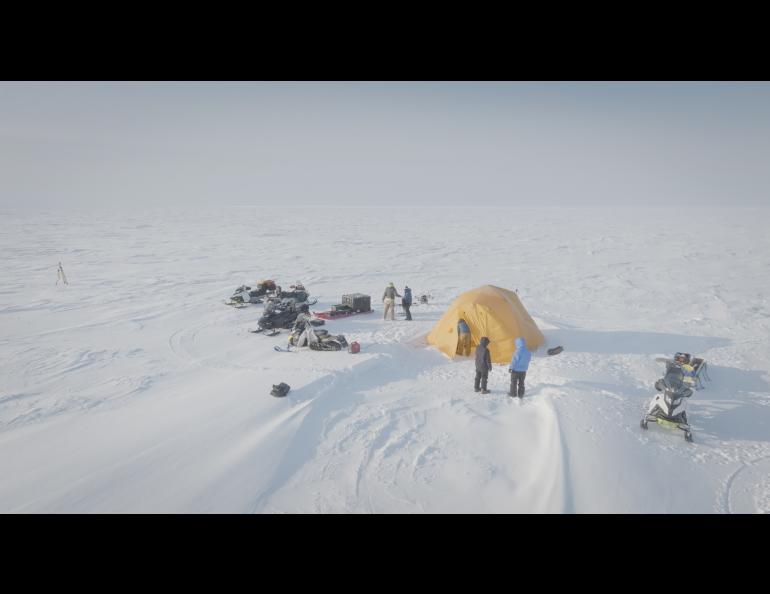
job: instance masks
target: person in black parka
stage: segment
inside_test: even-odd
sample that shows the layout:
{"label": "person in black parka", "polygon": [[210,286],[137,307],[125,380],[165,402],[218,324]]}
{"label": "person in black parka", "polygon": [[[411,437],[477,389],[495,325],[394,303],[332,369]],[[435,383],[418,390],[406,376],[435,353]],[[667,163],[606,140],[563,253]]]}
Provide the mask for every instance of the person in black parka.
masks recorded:
{"label": "person in black parka", "polygon": [[410,309],[412,302],[412,295],[411,288],[405,286],[404,290],[404,294],[402,298],[402,307],[406,315],[406,320],[411,321],[412,319]]}
{"label": "person in black parka", "polygon": [[490,393],[487,389],[488,372],[492,369],[490,352],[487,347],[490,341],[487,337],[482,337],[479,344],[476,349],[475,356],[475,362],[476,370],[474,386],[475,391],[484,394]]}

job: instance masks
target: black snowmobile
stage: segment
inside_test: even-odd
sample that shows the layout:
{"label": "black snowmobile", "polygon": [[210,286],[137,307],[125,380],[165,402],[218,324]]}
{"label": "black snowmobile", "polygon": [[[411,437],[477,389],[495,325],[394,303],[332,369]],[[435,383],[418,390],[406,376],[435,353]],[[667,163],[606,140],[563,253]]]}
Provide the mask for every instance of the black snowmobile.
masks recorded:
{"label": "black snowmobile", "polygon": [[687,399],[693,394],[693,390],[686,386],[682,368],[678,365],[673,363],[667,364],[666,375],[655,382],[655,388],[659,393],[653,399],[640,423],[641,428],[646,430],[650,421],[655,422],[661,425],[679,429],[683,431],[685,440],[689,442],[693,441],[691,427],[688,422],[686,412]]}
{"label": "black snowmobile", "polygon": [[285,291],[279,286],[267,297],[266,302],[268,303],[283,304],[287,304],[291,303],[312,305],[316,303],[317,300],[309,301],[309,293],[301,283],[296,284],[291,286],[289,291]]}
{"label": "black snowmobile", "polygon": [[277,302],[268,303],[265,307],[265,312],[258,321],[259,332],[267,330],[288,329],[292,328],[298,316],[302,313],[309,313],[309,308],[307,304],[298,304],[292,301],[276,303]]}

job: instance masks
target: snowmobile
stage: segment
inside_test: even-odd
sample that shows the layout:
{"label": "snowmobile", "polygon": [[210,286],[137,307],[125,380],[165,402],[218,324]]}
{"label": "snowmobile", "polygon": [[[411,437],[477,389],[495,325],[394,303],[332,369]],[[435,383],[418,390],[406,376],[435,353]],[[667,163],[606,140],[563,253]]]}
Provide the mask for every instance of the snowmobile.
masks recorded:
{"label": "snowmobile", "polygon": [[272,280],[263,280],[256,284],[255,288],[246,285],[242,285],[236,289],[227,304],[232,305],[252,303],[257,304],[263,302],[263,298],[271,291],[276,291],[276,283]]}
{"label": "snowmobile", "polygon": [[298,348],[304,346],[308,346],[311,350],[326,351],[339,351],[348,346],[347,342],[344,335],[331,335],[328,330],[315,328],[312,320],[298,320],[293,329],[289,337],[289,347],[293,346]]}
{"label": "snowmobile", "polygon": [[292,301],[278,303],[272,302],[266,305],[264,313],[258,321],[258,332],[266,330],[276,330],[282,328],[291,329],[300,313],[309,313],[309,308],[307,304],[298,304]]}
{"label": "snowmobile", "polygon": [[286,304],[290,303],[311,305],[315,304],[318,300],[309,301],[309,293],[301,283],[297,283],[290,286],[291,291],[283,291],[280,286],[276,286],[275,290],[267,297],[266,302],[269,303],[275,303]]}
{"label": "snowmobile", "polygon": [[656,381],[655,387],[659,394],[655,395],[640,423],[642,429],[648,429],[648,421],[656,422],[660,425],[681,429],[684,433],[685,441],[693,442],[691,427],[688,422],[686,412],[686,404],[693,391],[685,384],[683,371],[680,366],[674,363],[669,363],[664,377]]}

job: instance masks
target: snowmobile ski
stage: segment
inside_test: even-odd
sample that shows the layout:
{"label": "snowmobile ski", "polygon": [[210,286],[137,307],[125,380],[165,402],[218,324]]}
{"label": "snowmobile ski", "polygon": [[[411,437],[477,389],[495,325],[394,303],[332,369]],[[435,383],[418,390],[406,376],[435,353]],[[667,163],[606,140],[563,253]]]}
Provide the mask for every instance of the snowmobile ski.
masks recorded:
{"label": "snowmobile ski", "polygon": [[277,335],[280,334],[280,330],[276,329],[273,329],[268,332],[266,329],[262,328],[258,328],[256,329],[249,329],[250,334],[251,333],[261,333],[265,336],[272,337]]}
{"label": "snowmobile ski", "polygon": [[274,350],[278,352],[296,352],[298,351],[285,347],[280,347],[276,345],[275,347],[274,345]]}
{"label": "snowmobile ski", "polygon": [[248,306],[250,304],[241,302],[233,301],[224,301],[225,304],[231,307],[241,309],[239,308],[244,308]]}

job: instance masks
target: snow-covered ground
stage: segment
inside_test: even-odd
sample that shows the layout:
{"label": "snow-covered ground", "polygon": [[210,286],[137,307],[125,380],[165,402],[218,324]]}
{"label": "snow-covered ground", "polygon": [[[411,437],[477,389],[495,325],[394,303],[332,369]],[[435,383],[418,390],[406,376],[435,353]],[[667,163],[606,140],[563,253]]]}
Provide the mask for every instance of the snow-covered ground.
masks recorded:
{"label": "snow-covered ground", "polygon": [[[0,211],[0,512],[770,512],[770,209],[545,209],[537,210],[224,208],[207,212],[159,211],[129,214]],[[552,358],[539,351],[531,364],[524,402],[507,401],[508,374],[502,365],[491,372],[489,396],[473,393],[473,361],[449,360],[423,342],[428,331],[457,294],[485,283],[515,289],[552,346],[563,345],[566,351]],[[274,277],[285,287],[299,279],[319,301],[313,309],[325,309],[347,292],[371,293],[377,313],[327,323],[327,329],[363,344],[363,352],[275,352],[273,345],[286,345],[286,331],[273,338],[251,333],[263,306],[234,309],[222,304],[238,284]],[[690,399],[688,414],[694,427],[695,444],[687,444],[680,433],[654,426],[644,433],[638,424],[663,370],[655,356],[670,356],[682,350],[706,358],[712,382]],[[383,322],[380,295],[390,280],[431,296],[430,304],[413,307],[414,321]],[[283,381],[293,388],[284,400],[269,396],[270,387]],[[62,262],[70,284],[54,286],[58,261]]]}

